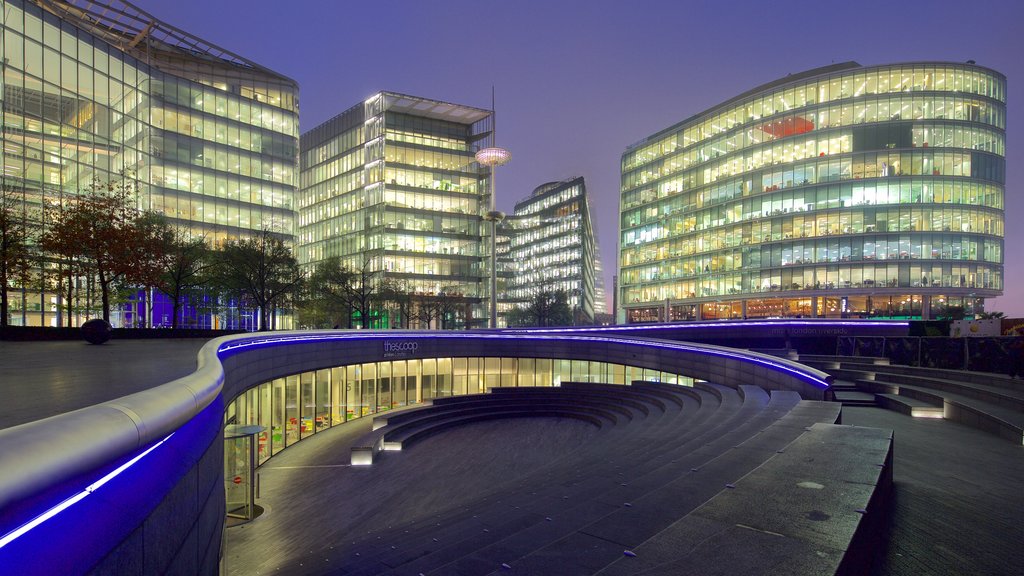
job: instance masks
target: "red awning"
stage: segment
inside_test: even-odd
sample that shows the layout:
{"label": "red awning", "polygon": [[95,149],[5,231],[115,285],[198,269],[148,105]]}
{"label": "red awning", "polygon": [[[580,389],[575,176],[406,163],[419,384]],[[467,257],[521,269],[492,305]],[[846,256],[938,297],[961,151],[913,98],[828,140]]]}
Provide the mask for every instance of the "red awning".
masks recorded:
{"label": "red awning", "polygon": [[781,138],[812,131],[814,128],[814,123],[810,120],[797,116],[793,117],[791,116],[758,126],[758,129],[774,138]]}

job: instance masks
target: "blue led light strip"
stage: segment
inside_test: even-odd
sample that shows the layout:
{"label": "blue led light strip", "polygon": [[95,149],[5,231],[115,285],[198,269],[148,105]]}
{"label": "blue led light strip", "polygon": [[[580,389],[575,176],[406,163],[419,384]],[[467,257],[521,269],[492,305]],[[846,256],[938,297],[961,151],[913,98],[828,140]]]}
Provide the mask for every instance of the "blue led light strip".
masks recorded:
{"label": "blue led light strip", "polygon": [[244,348],[307,342],[341,340],[362,340],[432,338],[507,339],[568,340],[592,342],[607,342],[638,346],[684,351],[739,360],[765,366],[777,371],[786,372],[818,388],[828,389],[828,382],[808,372],[781,362],[747,353],[733,352],[725,349],[699,346],[675,342],[642,340],[630,338],[605,335],[595,336],[577,336],[559,333],[552,334],[550,330],[520,330],[513,334],[505,333],[449,334],[439,335],[424,333],[411,333],[397,334],[393,333],[319,334],[261,337],[223,345],[218,350],[218,354],[225,352],[234,352]]}
{"label": "blue led light strip", "polygon": [[835,326],[848,327],[880,326],[891,327],[908,327],[910,322],[902,321],[869,321],[865,320],[825,321],[796,320],[788,321],[758,320],[749,321],[740,321],[692,322],[671,324],[645,324],[589,327],[531,329],[506,329],[510,332],[517,333],[545,332],[549,333],[570,332],[617,332],[667,330],[685,330],[712,328],[719,329],[734,329],[752,327],[770,327],[774,328],[803,327],[812,327],[825,328]]}
{"label": "blue led light strip", "polygon": [[59,503],[0,538],[0,550],[21,536],[80,501],[129,468],[161,445],[174,435],[173,432],[166,437],[133,458],[86,487],[80,492]]}

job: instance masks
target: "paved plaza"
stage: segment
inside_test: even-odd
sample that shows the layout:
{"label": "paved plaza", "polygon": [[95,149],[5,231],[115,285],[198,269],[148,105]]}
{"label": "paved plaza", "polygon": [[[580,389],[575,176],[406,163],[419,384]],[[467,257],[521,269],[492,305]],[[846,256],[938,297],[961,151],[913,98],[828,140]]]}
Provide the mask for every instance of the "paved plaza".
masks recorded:
{"label": "paved plaza", "polygon": [[[581,422],[553,419],[484,422],[444,432],[400,454],[389,454],[369,471],[349,468],[347,446],[370,427],[369,418],[320,433],[275,457],[259,470],[262,484],[260,503],[267,511],[250,524],[228,529],[225,555],[228,574],[283,573],[329,573],[331,550],[376,533],[390,533],[406,519],[448,515],[463,507],[498,497],[506,489],[522,490],[522,479],[533,478],[562,455],[597,445],[601,433]],[[950,421],[913,418],[878,408],[844,408],[843,424],[895,430],[895,493],[888,533],[874,573],[883,574],[1020,574],[1024,559],[1024,448]],[[99,347],[77,342],[0,342],[0,388],[6,400],[0,404],[0,427],[13,426],[111,399],[177,378],[196,369],[196,353],[206,340],[163,340],[159,341],[113,341]]]}

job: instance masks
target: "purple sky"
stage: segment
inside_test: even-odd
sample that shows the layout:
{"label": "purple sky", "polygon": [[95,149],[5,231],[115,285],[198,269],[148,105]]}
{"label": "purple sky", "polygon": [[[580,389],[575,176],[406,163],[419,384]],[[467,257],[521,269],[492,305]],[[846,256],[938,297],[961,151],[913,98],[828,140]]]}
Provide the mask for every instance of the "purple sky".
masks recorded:
{"label": "purple sky", "polygon": [[1024,0],[804,2],[777,0],[771,2],[522,0],[499,2],[380,0],[374,2],[249,0],[135,0],[136,5],[175,26],[297,80],[301,88],[301,131],[306,131],[381,89],[489,108],[492,84],[496,91],[499,144],[512,152],[513,162],[498,170],[498,207],[507,211],[539,184],[583,174],[593,201],[610,301],[611,277],[615,270],[620,155],[628,144],[758,85],[803,70],[851,59],[865,65],[930,60],[962,62],[970,59],[1006,74],[1009,84],[1007,162],[1005,295],[986,307],[1024,318],[1024,252],[1012,247],[1024,244],[1024,205],[1019,190],[1024,171],[1023,128],[1018,128],[1018,83],[1024,76]]}

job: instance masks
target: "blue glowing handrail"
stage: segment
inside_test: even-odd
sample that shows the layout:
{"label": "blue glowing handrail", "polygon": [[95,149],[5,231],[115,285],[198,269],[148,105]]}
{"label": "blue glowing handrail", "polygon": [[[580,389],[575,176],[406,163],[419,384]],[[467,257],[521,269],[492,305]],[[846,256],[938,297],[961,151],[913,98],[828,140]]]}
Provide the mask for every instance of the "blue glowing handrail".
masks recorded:
{"label": "blue glowing handrail", "polygon": [[94,493],[102,486],[122,473],[159,447],[171,437],[172,433],[123,464],[75,494],[55,505],[6,534],[0,538],[0,549],[15,541],[16,539],[90,495]]}
{"label": "blue glowing handrail", "polygon": [[707,344],[687,343],[646,338],[596,335],[575,336],[558,331],[554,334],[545,329],[493,332],[446,333],[413,331],[355,332],[302,332],[285,335],[253,337],[227,343],[218,348],[218,355],[231,355],[246,348],[291,344],[304,342],[341,340],[420,339],[426,338],[443,339],[530,339],[562,341],[566,340],[596,343],[611,343],[667,349],[717,356],[756,364],[790,374],[818,388],[825,389],[829,388],[828,375],[815,369],[785,359],[750,351],[743,351]]}

